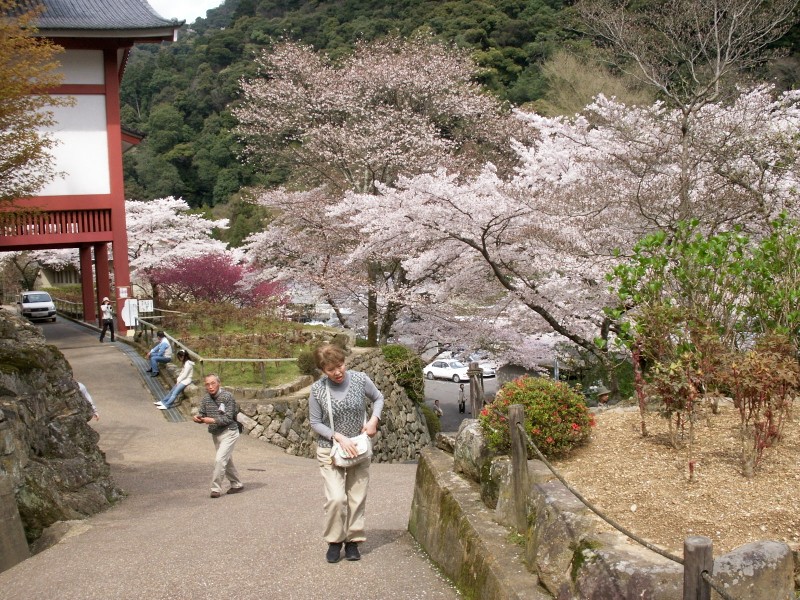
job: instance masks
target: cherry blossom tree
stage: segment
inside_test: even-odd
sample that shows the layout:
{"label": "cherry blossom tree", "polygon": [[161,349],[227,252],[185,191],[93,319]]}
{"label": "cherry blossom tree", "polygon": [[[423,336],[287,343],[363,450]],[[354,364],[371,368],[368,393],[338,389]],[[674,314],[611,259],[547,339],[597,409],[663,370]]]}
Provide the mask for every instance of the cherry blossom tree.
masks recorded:
{"label": "cherry blossom tree", "polygon": [[[545,118],[534,115],[520,115],[536,130],[540,141],[531,145],[515,144],[523,163],[515,178],[502,178],[490,164],[478,175],[467,179],[446,170],[401,178],[393,185],[381,187],[379,196],[353,194],[327,213],[332,220],[346,219],[362,234],[361,243],[348,259],[354,261],[388,246],[400,258],[410,280],[425,283],[404,291],[403,303],[443,307],[496,326],[494,336],[510,349],[523,348],[521,340],[551,331],[606,362],[614,339],[615,323],[602,309],[615,307],[604,276],[648,232],[673,228],[686,216],[699,219],[703,231],[723,230],[738,225],[755,233],[767,231],[769,222],[785,211],[796,217],[800,188],[800,164],[796,142],[800,116],[800,92],[789,92],[775,97],[767,87],[742,92],[733,104],[709,103],[699,113],[689,149],[682,143],[682,112],[657,103],[649,107],[631,107],[600,97],[575,118]],[[682,201],[680,171],[691,164],[687,205]]]}
{"label": "cherry blossom tree", "polygon": [[39,272],[41,267],[47,267],[56,271],[60,271],[70,266],[80,270],[79,257],[77,249],[46,249],[33,251],[13,251],[0,253],[0,271],[6,271],[8,280],[15,282],[10,286],[15,288],[18,283],[23,289],[28,290],[34,289]]}
{"label": "cherry blossom tree", "polygon": [[[700,120],[698,113],[708,104],[720,102],[737,95],[736,85],[750,78],[751,70],[770,56],[770,45],[782,37],[797,21],[798,0],[777,0],[769,2],[755,2],[751,0],[713,0],[698,2],[691,0],[669,0],[665,2],[633,4],[616,0],[583,0],[576,5],[583,23],[601,44],[609,47],[608,57],[616,67],[633,76],[656,91],[667,107],[680,111],[680,148],[687,155],[694,144],[695,127]],[[691,213],[692,165],[679,162],[676,178],[680,201],[678,208],[686,217]]]}
{"label": "cherry blossom tree", "polygon": [[227,252],[226,244],[212,237],[213,228],[227,228],[228,219],[210,220],[200,215],[190,213],[190,207],[184,200],[170,197],[149,201],[126,200],[126,221],[128,236],[128,250],[131,269],[135,274],[135,278],[151,287],[154,298],[158,298],[158,287],[152,279],[152,274],[155,270],[175,265],[186,259],[211,254]]}
{"label": "cherry blossom tree", "polygon": [[419,37],[406,41],[395,38],[358,45],[354,53],[337,64],[297,43],[283,43],[258,58],[263,77],[242,83],[243,105],[236,111],[248,161],[265,168],[280,164],[291,171],[291,188],[314,190],[295,194],[283,190],[264,193],[259,202],[277,212],[276,222],[252,238],[247,246],[262,263],[276,265],[293,276],[319,285],[324,297],[336,308],[343,301],[366,309],[369,341],[386,338],[402,307],[390,296],[393,288],[407,286],[406,275],[388,247],[361,256],[360,262],[345,260],[361,235],[344,221],[326,219],[324,210],[350,191],[375,195],[379,184],[392,183],[399,175],[430,172],[443,165],[458,165],[461,171],[477,170],[488,157],[507,172],[517,159],[508,142],[513,133],[524,140],[529,134],[496,99],[482,92],[473,80],[478,69],[464,52]]}

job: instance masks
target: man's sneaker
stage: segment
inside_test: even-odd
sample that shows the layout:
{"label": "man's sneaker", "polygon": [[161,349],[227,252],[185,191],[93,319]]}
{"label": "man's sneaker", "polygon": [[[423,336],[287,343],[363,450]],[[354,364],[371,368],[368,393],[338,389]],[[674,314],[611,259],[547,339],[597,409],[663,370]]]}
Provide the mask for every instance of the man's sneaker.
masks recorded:
{"label": "man's sneaker", "polygon": [[150,375],[152,377],[157,377],[159,376],[159,372],[151,372]]}
{"label": "man's sneaker", "polygon": [[357,542],[345,542],[345,556],[346,560],[351,561],[357,561],[361,558]]}
{"label": "man's sneaker", "polygon": [[241,486],[237,487],[231,487],[227,492],[228,494],[232,494],[239,493],[243,491],[244,486]]}
{"label": "man's sneaker", "polygon": [[153,403],[155,404],[154,405],[158,407],[163,407],[165,406],[162,401],[157,401]]}
{"label": "man's sneaker", "polygon": [[164,406],[165,405],[161,405],[156,407],[160,410],[168,410],[168,407]]}
{"label": "man's sneaker", "polygon": [[222,494],[218,491],[213,491],[210,493],[210,497],[213,498],[219,498],[221,495]]}
{"label": "man's sneaker", "polygon": [[332,563],[337,563],[340,559],[340,554],[342,546],[342,543],[329,543],[329,547],[326,553],[326,558],[327,562]]}
{"label": "man's sneaker", "polygon": [[160,405],[162,405],[162,401],[158,400],[160,401],[154,401],[153,404],[157,406]]}

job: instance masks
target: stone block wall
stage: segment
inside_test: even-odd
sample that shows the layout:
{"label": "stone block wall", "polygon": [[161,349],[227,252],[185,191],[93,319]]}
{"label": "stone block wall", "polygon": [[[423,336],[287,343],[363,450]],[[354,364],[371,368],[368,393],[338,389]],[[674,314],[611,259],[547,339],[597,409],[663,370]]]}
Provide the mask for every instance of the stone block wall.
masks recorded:
{"label": "stone block wall", "polygon": [[[240,418],[246,434],[284,449],[289,454],[312,458],[316,456],[316,436],[309,425],[308,400],[312,378],[306,377],[297,382],[276,389],[260,390],[230,387],[226,388],[233,392],[244,416]],[[384,396],[385,402],[378,433],[373,440],[373,462],[403,462],[417,460],[420,450],[431,443],[425,418],[419,408],[410,400],[389,370],[381,350],[354,348],[347,360],[348,369],[366,372]],[[198,404],[200,390],[188,390],[193,406]]]}
{"label": "stone block wall", "polygon": [[[540,460],[528,461],[527,525],[524,531],[516,531],[509,458],[488,453],[477,420],[465,420],[454,441],[438,436],[437,447],[424,451],[418,470],[409,530],[435,562],[469,595],[480,598],[489,585],[494,598],[541,598],[596,600],[618,599],[681,600],[683,596],[683,565],[638,544],[600,519],[567,489]],[[786,544],[774,541],[757,541],[715,558],[711,577],[730,597],[755,600],[795,599],[794,577],[796,558]],[[492,527],[503,527],[506,542],[498,544],[498,535]],[[496,568],[499,562],[507,567],[503,573]]]}

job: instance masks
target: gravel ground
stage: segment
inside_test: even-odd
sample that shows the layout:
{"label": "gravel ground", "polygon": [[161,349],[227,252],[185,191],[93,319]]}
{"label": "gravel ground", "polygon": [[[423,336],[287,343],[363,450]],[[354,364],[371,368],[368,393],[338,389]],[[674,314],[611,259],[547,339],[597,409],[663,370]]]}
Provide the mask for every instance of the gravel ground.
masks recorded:
{"label": "gravel ground", "polygon": [[[601,510],[637,535],[682,556],[683,540],[690,535],[705,535],[713,540],[715,555],[723,554],[745,543],[762,540],[786,541],[794,550],[800,547],[800,444],[800,425],[795,415],[786,422],[781,443],[766,451],[754,477],[749,479],[742,475],[739,435],[739,415],[730,402],[722,402],[718,415],[709,414],[695,426],[695,442],[691,451],[686,447],[676,450],[670,443],[668,422],[654,412],[646,415],[647,438],[641,435],[641,417],[637,407],[613,407],[596,413],[596,426],[590,442],[565,459],[554,461],[554,465],[571,485]],[[691,457],[695,460],[694,481],[690,481],[688,465]]]}

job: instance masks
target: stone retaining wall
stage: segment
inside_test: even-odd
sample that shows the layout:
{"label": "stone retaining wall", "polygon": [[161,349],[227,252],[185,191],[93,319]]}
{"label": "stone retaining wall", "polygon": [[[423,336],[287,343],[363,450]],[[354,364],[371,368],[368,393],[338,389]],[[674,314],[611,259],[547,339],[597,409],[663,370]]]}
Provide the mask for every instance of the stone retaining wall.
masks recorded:
{"label": "stone retaining wall", "polygon": [[[306,377],[300,381],[274,389],[252,389],[227,387],[237,399],[244,417],[240,417],[246,434],[282,448],[289,454],[312,458],[316,456],[316,436],[310,428],[308,410],[308,398],[312,378]],[[355,348],[347,360],[348,369],[366,372],[384,396],[385,402],[378,434],[373,440],[373,462],[403,462],[416,460],[422,448],[431,443],[424,415],[408,397],[389,370],[382,353],[379,349],[363,349]],[[201,389],[191,385],[186,392],[193,406],[197,406]]]}
{"label": "stone retaining wall", "polygon": [[[560,600],[635,600],[682,600],[683,566],[634,542],[601,520],[560,483],[540,460],[527,461],[530,483],[527,498],[527,528],[516,532],[509,457],[489,454],[477,420],[464,420],[455,440],[439,435],[436,448],[426,449],[419,464],[409,529],[428,554],[468,596],[481,597],[484,590],[492,589],[492,599],[556,597]],[[796,558],[785,543],[774,541],[756,541],[715,558],[712,577],[731,598],[754,600],[794,599],[795,595],[794,573]],[[504,528],[508,545],[518,545],[510,556],[507,548],[490,543],[499,537],[491,526]],[[499,572],[496,563],[504,562],[505,572]]]}

